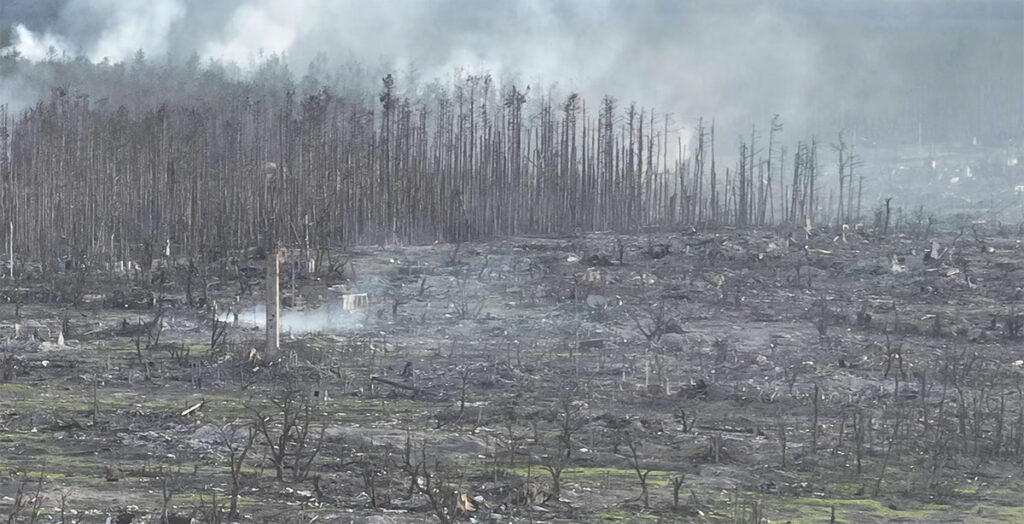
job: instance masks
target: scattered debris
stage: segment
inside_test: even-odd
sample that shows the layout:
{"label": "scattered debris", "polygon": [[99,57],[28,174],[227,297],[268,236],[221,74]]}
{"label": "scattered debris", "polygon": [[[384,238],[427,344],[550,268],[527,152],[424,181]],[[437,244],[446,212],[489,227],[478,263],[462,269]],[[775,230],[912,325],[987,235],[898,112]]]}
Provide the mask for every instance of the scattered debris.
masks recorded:
{"label": "scattered debris", "polygon": [[347,311],[352,311],[360,309],[364,309],[369,306],[369,301],[368,294],[364,293],[357,293],[353,294],[346,294],[342,295],[343,309]]}

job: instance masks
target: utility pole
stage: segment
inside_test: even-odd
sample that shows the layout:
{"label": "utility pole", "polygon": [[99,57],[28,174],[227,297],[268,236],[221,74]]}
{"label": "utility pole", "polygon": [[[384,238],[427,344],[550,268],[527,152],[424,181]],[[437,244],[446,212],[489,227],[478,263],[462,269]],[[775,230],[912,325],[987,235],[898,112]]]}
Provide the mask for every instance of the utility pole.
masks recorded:
{"label": "utility pole", "polygon": [[10,226],[8,240],[9,271],[10,280],[14,281],[14,225],[12,220],[9,224]]}
{"label": "utility pole", "polygon": [[285,257],[284,249],[279,249],[267,257],[266,292],[266,339],[265,358],[269,361],[276,356],[280,347],[280,265]]}

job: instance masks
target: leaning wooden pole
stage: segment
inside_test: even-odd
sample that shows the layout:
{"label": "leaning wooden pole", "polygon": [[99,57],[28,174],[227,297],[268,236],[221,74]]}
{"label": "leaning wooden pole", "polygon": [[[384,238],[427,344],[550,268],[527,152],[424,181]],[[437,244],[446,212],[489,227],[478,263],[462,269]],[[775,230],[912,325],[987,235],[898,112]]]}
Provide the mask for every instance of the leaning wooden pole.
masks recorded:
{"label": "leaning wooden pole", "polygon": [[267,258],[266,293],[266,356],[268,360],[275,358],[280,346],[280,265],[284,258],[284,250],[278,250]]}
{"label": "leaning wooden pole", "polygon": [[14,225],[12,220],[9,224],[10,226],[8,240],[9,271],[9,277],[13,282],[14,276]]}

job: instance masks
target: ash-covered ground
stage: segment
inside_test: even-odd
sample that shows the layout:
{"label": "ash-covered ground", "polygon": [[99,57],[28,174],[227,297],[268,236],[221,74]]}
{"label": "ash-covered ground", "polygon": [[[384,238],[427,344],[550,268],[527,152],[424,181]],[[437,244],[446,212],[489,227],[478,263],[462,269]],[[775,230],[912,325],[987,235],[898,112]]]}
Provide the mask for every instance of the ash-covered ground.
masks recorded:
{"label": "ash-covered ground", "polygon": [[[610,233],[415,247],[364,247],[330,253],[314,273],[300,251],[291,251],[282,267],[283,339],[280,354],[266,354],[261,326],[263,259],[239,255],[234,265],[195,266],[176,259],[160,260],[153,271],[121,276],[81,269],[4,281],[0,351],[0,485],[3,511],[17,521],[108,522],[464,522],[591,521],[770,522],[1020,521],[1024,427],[1020,232],[1017,227],[978,223],[877,231],[734,230],[663,232],[629,236]],[[369,302],[346,310],[344,296],[366,292]]]}

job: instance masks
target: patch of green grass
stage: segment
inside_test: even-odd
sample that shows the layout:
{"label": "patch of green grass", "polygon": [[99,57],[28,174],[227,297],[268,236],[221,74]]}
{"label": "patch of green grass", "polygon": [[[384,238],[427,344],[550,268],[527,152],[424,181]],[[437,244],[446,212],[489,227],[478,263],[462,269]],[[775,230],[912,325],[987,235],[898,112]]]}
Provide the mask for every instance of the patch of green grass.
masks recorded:
{"label": "patch of green grass", "polygon": [[26,480],[32,482],[36,481],[41,477],[46,481],[65,479],[69,477],[67,474],[58,472],[48,471],[20,470],[15,471],[20,475],[20,480]]}
{"label": "patch of green grass", "polygon": [[20,395],[25,395],[33,391],[32,387],[26,385],[11,383],[4,383],[0,385],[0,394],[9,395],[7,394]]}
{"label": "patch of green grass", "polygon": [[600,520],[618,522],[658,521],[661,519],[657,516],[652,514],[643,513],[637,514],[620,511],[606,511],[594,515],[595,519]]}
{"label": "patch of green grass", "polygon": [[184,344],[178,343],[176,345],[179,349],[183,344],[187,351],[188,357],[193,358],[202,357],[210,353],[210,347],[208,343],[188,343]]}
{"label": "patch of green grass", "polygon": [[970,518],[971,522],[990,523],[1024,522],[1024,501],[1015,507],[1010,507],[991,505],[978,505],[970,514]]}
{"label": "patch of green grass", "polygon": [[[87,348],[99,351],[104,351],[114,353],[126,353],[134,356],[138,352],[134,340],[125,338],[117,338],[113,339],[99,341],[89,344]],[[141,350],[145,355],[146,351],[144,347]]]}
{"label": "patch of green grass", "polygon": [[50,453],[45,456],[45,462],[39,457],[11,457],[0,461],[0,471],[21,475],[30,481],[37,480],[41,474],[45,481],[59,481],[63,483],[72,483],[80,485],[91,484],[101,484],[105,482],[104,473],[104,464],[99,461],[81,457],[75,457]]}
{"label": "patch of green grass", "polygon": [[856,499],[802,497],[795,498],[782,497],[774,497],[766,500],[766,512],[778,519],[791,520],[794,524],[803,523],[820,522],[829,518],[833,507],[835,508],[837,522],[887,521],[897,519],[915,521],[926,521],[950,509],[947,505],[930,504],[902,507],[893,507],[875,499],[864,498]]}
{"label": "patch of green grass", "polygon": [[[226,492],[222,493],[206,492],[189,492],[187,493],[177,493],[173,494],[173,502],[177,505],[181,505],[182,502],[191,503],[197,506],[201,503],[208,504],[212,504],[214,495],[216,495],[216,500],[218,505],[223,505],[226,510],[230,503],[230,494]],[[266,503],[267,501],[239,494],[238,503],[239,508],[256,507]]]}
{"label": "patch of green grass", "polygon": [[958,495],[962,495],[971,496],[977,495],[979,491],[979,486],[976,484],[965,484],[953,488],[952,492]]}
{"label": "patch of green grass", "polygon": [[[268,472],[272,473],[273,468],[272,466],[264,467],[246,464],[244,464],[240,470],[243,475],[248,475],[257,476],[261,474],[267,474]],[[207,466],[203,467],[205,471],[210,471],[219,474],[231,475],[231,468],[229,465]]]}
{"label": "patch of green grass", "polygon": [[[566,468],[562,473],[562,482],[591,486],[599,486],[606,482],[613,482],[618,485],[633,483],[639,487],[639,482],[635,471],[631,469],[602,467],[576,467],[574,468]],[[527,466],[501,467],[504,471],[525,477],[529,474],[533,477],[540,477],[547,478],[550,474],[540,465],[535,465],[529,468]],[[653,470],[648,474],[647,483],[649,487],[662,487],[671,485],[670,477],[680,475],[676,472]],[[483,467],[488,464],[480,463]]]}

